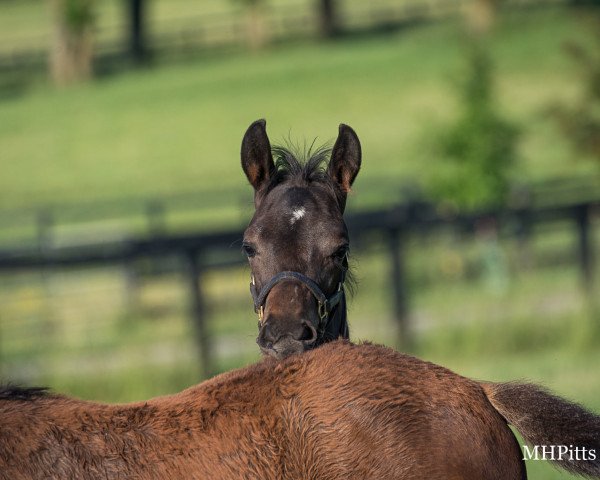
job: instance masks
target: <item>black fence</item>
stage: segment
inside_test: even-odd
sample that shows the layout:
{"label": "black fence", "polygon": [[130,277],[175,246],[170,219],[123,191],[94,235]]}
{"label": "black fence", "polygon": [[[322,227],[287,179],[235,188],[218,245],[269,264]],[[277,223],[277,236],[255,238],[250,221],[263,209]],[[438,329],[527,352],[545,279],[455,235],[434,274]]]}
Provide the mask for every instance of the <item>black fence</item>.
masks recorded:
{"label": "black fence", "polygon": [[[536,225],[568,221],[577,235],[577,254],[582,287],[591,294],[595,274],[594,243],[592,237],[593,219],[600,217],[600,198],[576,202],[536,206],[528,204],[513,208],[468,215],[442,210],[428,203],[410,202],[384,209],[351,213],[346,218],[353,244],[360,244],[363,239],[374,233],[386,239],[390,268],[389,284],[392,290],[392,309],[399,333],[398,346],[409,349],[412,341],[410,319],[410,290],[405,269],[405,247],[410,235],[430,236],[449,229],[476,236],[484,229],[489,230],[491,224],[495,235],[517,237],[522,245],[526,245]],[[178,256],[188,282],[192,308],[190,314],[195,330],[196,340],[201,356],[204,376],[211,374],[213,363],[208,338],[206,303],[203,293],[203,274],[209,270],[239,265],[245,261],[239,251],[242,231],[236,228],[212,233],[168,233],[157,230],[154,234],[126,239],[117,239],[58,246],[41,243],[36,246],[0,249],[0,272],[12,272],[101,265],[126,265],[143,258],[158,262],[162,259]]]}

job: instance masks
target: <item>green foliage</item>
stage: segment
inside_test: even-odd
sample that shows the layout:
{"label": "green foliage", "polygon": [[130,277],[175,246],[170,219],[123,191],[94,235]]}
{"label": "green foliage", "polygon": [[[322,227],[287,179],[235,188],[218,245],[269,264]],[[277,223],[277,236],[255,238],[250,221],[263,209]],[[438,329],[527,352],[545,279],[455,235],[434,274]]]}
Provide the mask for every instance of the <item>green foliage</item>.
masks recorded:
{"label": "green foliage", "polygon": [[567,45],[568,52],[578,65],[581,74],[583,91],[576,103],[570,107],[564,106],[556,106],[551,109],[551,113],[555,116],[563,132],[578,154],[591,156],[600,165],[600,52],[600,19],[597,15],[592,18],[596,40],[596,44],[587,48],[579,44],[571,43]]}
{"label": "green foliage", "polygon": [[492,64],[487,51],[481,47],[474,47],[470,52],[466,80],[460,85],[461,107],[462,111],[458,119],[439,139],[440,161],[432,178],[432,194],[436,199],[449,202],[459,207],[471,210],[495,206],[504,203],[509,190],[509,177],[516,160],[516,149],[517,129],[497,113],[493,98]]}
{"label": "green foliage", "polygon": [[95,17],[94,12],[95,0],[64,0],[62,8],[66,25],[68,26],[71,31],[80,32],[93,24]]}

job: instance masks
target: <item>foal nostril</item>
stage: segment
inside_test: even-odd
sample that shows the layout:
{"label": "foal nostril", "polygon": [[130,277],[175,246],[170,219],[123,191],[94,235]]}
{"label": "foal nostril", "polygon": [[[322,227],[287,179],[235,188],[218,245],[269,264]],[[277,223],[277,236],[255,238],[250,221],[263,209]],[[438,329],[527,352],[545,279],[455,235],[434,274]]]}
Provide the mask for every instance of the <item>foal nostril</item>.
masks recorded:
{"label": "foal nostril", "polygon": [[262,346],[268,348],[272,348],[272,347],[276,340],[273,329],[269,323],[265,323],[259,332],[259,335],[257,339],[257,343]]}
{"label": "foal nostril", "polygon": [[316,343],[318,335],[316,330],[309,321],[303,321],[289,325],[281,325],[272,319],[270,319],[263,324],[260,329],[257,340],[258,345],[265,351],[275,350],[279,352],[283,349],[290,352],[298,352],[310,347]]}
{"label": "foal nostril", "polygon": [[306,344],[310,344],[315,342],[317,338],[317,332],[315,328],[309,323],[303,321],[302,323],[303,327],[301,335],[298,340]]}

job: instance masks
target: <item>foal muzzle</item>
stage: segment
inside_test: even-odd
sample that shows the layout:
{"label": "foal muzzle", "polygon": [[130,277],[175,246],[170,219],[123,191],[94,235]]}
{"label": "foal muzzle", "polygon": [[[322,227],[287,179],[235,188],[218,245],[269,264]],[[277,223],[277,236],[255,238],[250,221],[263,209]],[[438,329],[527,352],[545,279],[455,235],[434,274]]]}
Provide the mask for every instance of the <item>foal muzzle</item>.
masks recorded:
{"label": "foal muzzle", "polygon": [[294,280],[299,282],[306,286],[317,301],[318,309],[319,324],[315,326],[319,337],[322,336],[328,324],[331,313],[340,302],[344,296],[343,279],[338,285],[337,291],[329,297],[326,296],[314,280],[298,272],[290,271],[284,271],[277,274],[268,281],[260,291],[257,291],[256,285],[253,277],[250,285],[250,289],[254,302],[254,307],[259,319],[259,326],[262,326],[264,318],[264,307],[269,293],[276,284],[285,280]]}

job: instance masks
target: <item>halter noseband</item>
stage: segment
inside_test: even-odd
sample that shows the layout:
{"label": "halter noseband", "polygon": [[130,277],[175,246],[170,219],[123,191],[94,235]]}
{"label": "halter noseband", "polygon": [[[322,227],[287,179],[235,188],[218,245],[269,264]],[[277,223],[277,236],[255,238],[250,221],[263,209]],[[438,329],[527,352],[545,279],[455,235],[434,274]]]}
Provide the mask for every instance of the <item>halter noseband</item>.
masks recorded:
{"label": "halter noseband", "polygon": [[259,319],[259,326],[263,324],[264,311],[264,307],[268,295],[274,286],[278,283],[285,280],[295,280],[300,282],[306,286],[315,298],[318,304],[319,324],[317,330],[320,336],[324,332],[329,322],[329,317],[335,308],[344,298],[344,291],[343,286],[344,280],[344,276],[339,284],[336,292],[329,297],[325,295],[315,281],[301,273],[292,271],[283,271],[272,277],[263,287],[258,293],[253,276],[250,286],[250,290],[254,301],[254,307]]}

